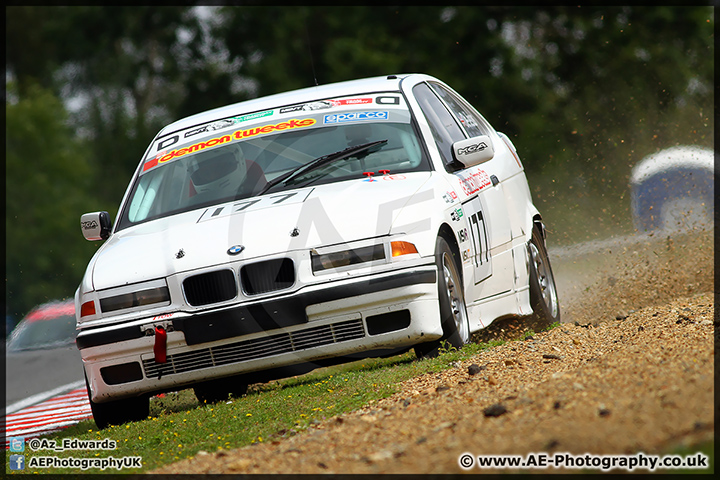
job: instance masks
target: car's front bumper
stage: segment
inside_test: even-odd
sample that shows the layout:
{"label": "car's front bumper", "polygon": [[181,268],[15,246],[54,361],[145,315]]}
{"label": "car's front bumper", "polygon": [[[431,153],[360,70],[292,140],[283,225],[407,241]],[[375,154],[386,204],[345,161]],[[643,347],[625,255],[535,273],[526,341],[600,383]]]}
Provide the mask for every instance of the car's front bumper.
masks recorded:
{"label": "car's front bumper", "polygon": [[[118,326],[111,326],[79,332],[77,343],[81,351],[93,401],[102,402],[146,393],[173,390],[212,379],[305,363],[372,350],[400,348],[439,338],[442,334],[438,307],[437,268],[433,263],[314,285],[309,285],[290,294],[277,296],[261,302],[247,303],[195,313],[176,312],[164,319],[146,318]],[[156,363],[154,352],[154,325],[164,325],[167,331],[167,362]]]}

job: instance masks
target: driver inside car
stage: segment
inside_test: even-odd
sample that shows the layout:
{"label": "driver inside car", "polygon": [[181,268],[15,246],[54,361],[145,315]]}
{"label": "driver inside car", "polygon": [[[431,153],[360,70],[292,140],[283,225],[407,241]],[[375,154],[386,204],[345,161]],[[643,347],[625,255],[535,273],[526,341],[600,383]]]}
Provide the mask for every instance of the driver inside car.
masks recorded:
{"label": "driver inside car", "polygon": [[229,145],[229,146],[204,152],[200,152],[195,155],[189,168],[190,180],[189,196],[208,194],[218,198],[234,196],[242,194],[247,195],[255,194],[263,188],[267,182],[262,168],[256,163],[251,160],[244,158],[242,150],[239,145]]}

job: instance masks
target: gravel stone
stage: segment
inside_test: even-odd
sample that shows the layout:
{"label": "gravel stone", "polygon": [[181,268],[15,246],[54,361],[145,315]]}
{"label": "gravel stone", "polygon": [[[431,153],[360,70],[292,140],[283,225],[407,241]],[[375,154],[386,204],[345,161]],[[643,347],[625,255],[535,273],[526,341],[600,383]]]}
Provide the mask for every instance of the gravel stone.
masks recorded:
{"label": "gravel stone", "polygon": [[468,374],[471,375],[475,375],[479,373],[480,371],[485,369],[485,367],[481,367],[476,364],[473,364],[468,367]]}
{"label": "gravel stone", "polygon": [[486,408],[483,412],[486,417],[497,417],[507,413],[507,409],[504,405],[500,404],[495,404]]}

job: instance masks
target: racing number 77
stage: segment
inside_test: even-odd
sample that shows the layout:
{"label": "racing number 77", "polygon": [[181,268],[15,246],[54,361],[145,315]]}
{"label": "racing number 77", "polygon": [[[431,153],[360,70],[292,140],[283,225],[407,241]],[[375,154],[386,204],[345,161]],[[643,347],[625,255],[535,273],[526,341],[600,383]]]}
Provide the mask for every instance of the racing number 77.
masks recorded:
{"label": "racing number 77", "polygon": [[[486,227],[482,211],[472,214],[470,218],[471,224],[470,232],[473,237],[473,243],[477,246],[476,265],[483,264],[483,252],[485,256],[485,262],[489,262],[489,247]],[[483,238],[484,238],[486,249],[483,250]]]}
{"label": "racing number 77", "polygon": [[472,240],[474,251],[474,264],[475,282],[476,284],[492,274],[489,252],[490,248],[486,222],[485,217],[483,213],[482,202],[478,195],[467,204],[469,212],[473,212],[469,216],[469,228]]}

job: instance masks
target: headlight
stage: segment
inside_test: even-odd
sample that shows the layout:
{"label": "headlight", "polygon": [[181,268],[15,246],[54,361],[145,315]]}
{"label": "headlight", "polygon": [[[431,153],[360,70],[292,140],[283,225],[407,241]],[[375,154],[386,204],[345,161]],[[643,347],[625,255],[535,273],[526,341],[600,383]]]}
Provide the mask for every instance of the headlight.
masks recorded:
{"label": "headlight", "polygon": [[169,302],[170,299],[168,287],[160,287],[106,298],[100,300],[101,311],[105,313],[122,309],[159,303]]}
{"label": "headlight", "polygon": [[319,254],[313,251],[311,254],[312,267],[313,273],[321,272],[328,269],[335,269],[385,259],[385,248],[383,244],[377,244],[368,246],[328,253],[326,254]]}
{"label": "headlight", "polygon": [[99,298],[100,312],[105,313],[137,307],[162,304],[169,305],[170,301],[170,295],[165,279],[155,280],[155,281],[109,289],[97,292]]}
{"label": "headlight", "polygon": [[[369,244],[370,240],[359,242],[355,247],[342,250],[328,251],[330,247],[311,251],[312,270],[314,274],[323,273],[329,270],[337,270],[342,271],[374,264],[381,264],[388,263],[401,256],[408,255],[419,255],[417,248],[413,243],[402,241],[392,241],[388,242],[387,238],[381,243],[375,243]],[[377,242],[379,239],[371,240]]]}

